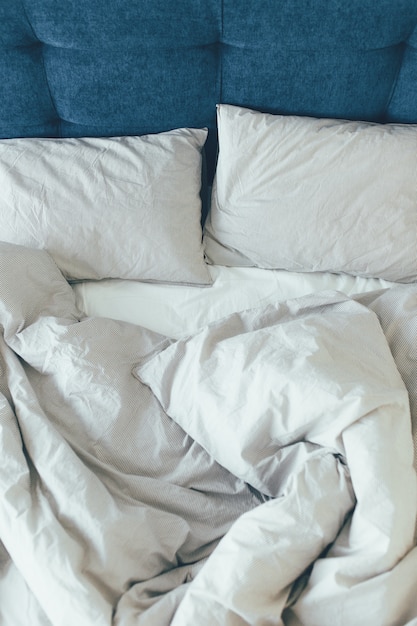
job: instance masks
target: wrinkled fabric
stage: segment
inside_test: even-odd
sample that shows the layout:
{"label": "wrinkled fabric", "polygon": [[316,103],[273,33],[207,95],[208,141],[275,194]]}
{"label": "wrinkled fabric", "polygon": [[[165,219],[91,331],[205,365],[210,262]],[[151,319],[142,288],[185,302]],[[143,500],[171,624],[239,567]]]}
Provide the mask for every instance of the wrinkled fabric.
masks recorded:
{"label": "wrinkled fabric", "polygon": [[164,133],[142,136],[61,138],[43,138],[23,137],[1,140],[0,148],[0,241],[47,250],[67,278],[77,280],[112,278],[144,280],[168,283],[208,285],[210,281],[203,255],[201,222],[201,152],[207,136],[207,129],[178,129]]}
{"label": "wrinkled fabric", "polygon": [[[253,311],[214,324],[178,342],[126,322],[86,317],[77,309],[73,293],[48,254],[2,243],[0,250],[1,353],[0,402],[0,492],[1,588],[27,599],[20,612],[33,626],[68,625],[130,626],[216,624],[390,624],[400,596],[402,613],[410,621],[416,617],[413,538],[417,502],[408,395],[376,315],[364,306],[334,292]],[[195,403],[197,417],[223,419],[223,426],[188,432],[137,375],[174,351],[225,331],[233,339],[230,358],[236,346],[256,357],[259,350],[267,350],[268,360],[254,360],[262,375],[272,368],[271,378],[248,374],[242,359],[242,382],[254,384],[244,427],[227,433],[231,407],[212,395],[209,413]],[[276,416],[285,415],[285,423],[262,410],[257,398],[273,385],[281,358],[288,387],[303,385],[303,371],[313,385],[315,367],[326,394],[298,409],[296,393],[288,394]],[[201,383],[199,374],[214,375],[215,369],[202,367],[211,352],[193,349],[171,368],[160,367],[160,378],[172,373],[170,388],[173,393],[182,368],[194,360],[193,378],[182,389],[184,409]],[[268,426],[267,445],[251,447],[250,426]],[[0,614],[6,626],[19,626],[19,616],[7,611],[7,603],[1,603]],[[289,343],[286,329],[303,328],[298,343]],[[226,391],[232,389],[231,370],[224,373]],[[226,341],[207,342],[214,354]],[[354,606],[362,606],[361,623]],[[290,363],[297,368],[297,376],[291,376]],[[351,394],[343,393],[341,378]],[[300,344],[310,347],[310,358]],[[210,399],[202,393],[200,404]]]}
{"label": "wrinkled fabric", "polygon": [[[243,516],[231,529],[187,593],[175,616],[174,625],[220,623],[254,624],[275,623],[272,616],[282,615],[291,583],[332,543],[329,552],[315,564],[310,580],[320,571],[311,593],[314,599],[311,606],[308,592],[295,606],[294,614],[302,614],[301,624],[391,624],[393,616],[385,602],[370,623],[365,611],[359,623],[354,607],[363,601],[362,584],[390,570],[412,547],[417,500],[408,395],[375,313],[339,294],[318,294],[261,309],[255,309],[227,317],[143,360],[135,370],[140,379],[151,387],[170,416],[197,440],[217,461],[261,491],[273,497],[277,513],[270,523],[271,503]],[[347,514],[350,506],[340,504],[347,493],[332,473],[317,475],[317,459],[321,473],[332,455],[339,457],[348,471],[357,504],[345,526],[341,519],[331,531],[327,525],[336,516],[325,496]],[[306,487],[299,485],[296,478],[304,472]],[[317,602],[317,590],[322,588],[325,601]],[[317,538],[328,540],[311,552]],[[257,539],[253,527],[268,538]],[[231,553],[234,557],[233,567],[227,569]],[[254,538],[246,546],[241,536]],[[258,599],[248,603],[248,594]],[[344,605],[344,612],[339,616],[339,605]],[[284,487],[286,479],[293,489]],[[266,516],[258,517],[263,507]]]}
{"label": "wrinkled fabric", "polygon": [[274,115],[227,104],[220,104],[217,110],[219,145],[219,155],[213,187],[211,209],[205,227],[205,252],[208,259],[214,264],[309,272],[331,272],[378,278],[401,283],[411,283],[417,280],[417,230],[415,176],[417,165],[417,125],[393,124],[378,124],[358,121],[288,115]]}
{"label": "wrinkled fabric", "polygon": [[[168,588],[178,585],[177,568],[189,569],[209,554],[237,517],[264,500],[243,482],[224,470],[165,414],[151,392],[130,374],[137,359],[165,341],[163,337],[129,324],[102,319],[79,318],[70,288],[46,253],[10,246],[0,246],[1,275],[11,277],[1,281],[4,333],[1,349],[3,386],[9,397],[2,396],[1,415],[0,539],[53,626],[71,624],[110,624],[115,604],[132,585],[166,574]],[[37,297],[26,302],[25,293],[30,282],[34,259],[38,260]],[[62,293],[53,299],[59,279]]]}

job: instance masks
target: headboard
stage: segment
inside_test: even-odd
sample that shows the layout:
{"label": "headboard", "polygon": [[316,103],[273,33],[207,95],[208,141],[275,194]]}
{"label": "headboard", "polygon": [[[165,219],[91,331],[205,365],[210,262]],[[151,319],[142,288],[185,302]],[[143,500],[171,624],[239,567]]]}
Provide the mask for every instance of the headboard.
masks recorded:
{"label": "headboard", "polygon": [[417,122],[417,1],[411,0],[192,0],[0,0],[0,134],[2,138],[24,136],[101,136],[147,134],[184,126],[209,127],[214,155],[215,104],[221,101],[271,112],[380,121]]}

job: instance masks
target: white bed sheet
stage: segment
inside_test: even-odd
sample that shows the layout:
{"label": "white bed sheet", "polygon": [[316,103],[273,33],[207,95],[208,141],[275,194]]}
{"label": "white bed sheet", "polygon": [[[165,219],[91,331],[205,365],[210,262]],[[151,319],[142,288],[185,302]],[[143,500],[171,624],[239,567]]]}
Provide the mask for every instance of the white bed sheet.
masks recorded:
{"label": "white bed sheet", "polygon": [[[79,308],[89,316],[110,317],[135,323],[173,337],[187,334],[229,313],[288,299],[323,290],[337,290],[350,295],[378,290],[392,286],[385,281],[324,274],[295,274],[279,271],[261,270],[253,268],[227,268],[215,266],[210,268],[214,281],[213,287],[205,288],[171,286],[113,280],[100,282],[80,283],[73,286]],[[394,624],[390,615],[401,615],[401,620],[394,623],[410,626],[416,626],[416,602],[413,592],[413,582],[417,560],[417,548],[414,548],[396,568],[364,583],[364,599],[368,597],[369,584],[376,585],[370,592],[380,609],[384,606],[385,598],[389,599],[391,613],[386,615],[385,623]],[[51,626],[49,622],[24,583],[12,561],[8,566],[6,553],[0,579],[0,625],[4,620],[5,626],[18,626],[27,622],[28,615],[33,626]],[[321,587],[316,585],[318,595],[309,591],[302,605],[310,614],[311,606],[320,606]],[[294,609],[287,609],[284,622],[290,626],[300,626],[303,621]],[[0,548],[0,562],[3,553]],[[361,623],[359,619],[354,623]]]}
{"label": "white bed sheet", "polygon": [[213,280],[213,285],[209,287],[199,287],[179,286],[122,280],[87,281],[73,284],[78,308],[88,316],[108,317],[133,323],[174,338],[194,332],[203,326],[234,312],[239,312],[252,307],[274,303],[324,290],[335,290],[350,295],[372,291],[390,287],[394,284],[381,279],[374,279],[327,273],[296,273],[279,270],[269,270],[254,268],[214,266],[208,266]]}

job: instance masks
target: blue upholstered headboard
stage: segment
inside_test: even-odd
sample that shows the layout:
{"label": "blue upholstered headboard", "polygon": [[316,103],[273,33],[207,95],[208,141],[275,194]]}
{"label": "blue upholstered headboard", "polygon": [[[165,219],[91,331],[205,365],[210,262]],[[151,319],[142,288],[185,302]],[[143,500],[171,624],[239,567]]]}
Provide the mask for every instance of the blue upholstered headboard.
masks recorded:
{"label": "blue upholstered headboard", "polygon": [[141,134],[185,126],[215,128],[215,103],[225,102],[273,112],[382,121],[417,122],[417,0],[0,0],[0,136],[68,136]]}

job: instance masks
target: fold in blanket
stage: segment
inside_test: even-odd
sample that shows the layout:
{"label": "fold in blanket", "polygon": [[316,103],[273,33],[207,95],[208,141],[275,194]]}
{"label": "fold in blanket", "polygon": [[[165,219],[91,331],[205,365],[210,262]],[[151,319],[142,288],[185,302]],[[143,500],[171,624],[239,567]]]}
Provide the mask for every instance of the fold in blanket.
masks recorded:
{"label": "fold in blanket", "polygon": [[[0,314],[3,327],[0,426],[2,458],[0,482],[0,538],[14,565],[3,559],[3,570],[16,571],[33,596],[30,624],[118,626],[220,624],[393,624],[417,616],[410,589],[416,586],[417,574],[403,583],[401,572],[410,572],[415,558],[412,549],[417,502],[408,395],[377,317],[370,309],[339,294],[323,294],[234,315],[176,342],[141,328],[114,320],[84,318],[75,305],[72,291],[46,253],[0,243]],[[400,604],[404,620],[392,621]]]}

